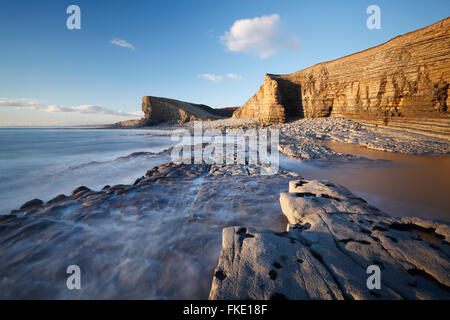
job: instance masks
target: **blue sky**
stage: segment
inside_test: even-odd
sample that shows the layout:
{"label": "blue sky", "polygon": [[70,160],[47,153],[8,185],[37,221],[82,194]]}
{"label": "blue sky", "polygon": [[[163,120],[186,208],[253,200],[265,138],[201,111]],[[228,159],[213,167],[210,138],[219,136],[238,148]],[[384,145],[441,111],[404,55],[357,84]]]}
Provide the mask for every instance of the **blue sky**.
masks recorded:
{"label": "blue sky", "polygon": [[[10,1],[0,0],[0,125],[63,125],[112,122],[138,117],[141,97],[145,95],[163,96],[217,107],[243,104],[262,85],[264,73],[291,73],[320,62],[333,59],[380,44],[396,36],[432,24],[450,15],[450,1],[363,1],[305,1],[295,0],[221,1],[215,0],[193,1],[57,1],[53,0],[27,1],[18,0]],[[73,3],[81,8],[81,30],[68,30],[66,26],[66,8]],[[366,8],[374,3],[381,8],[381,30],[368,30]],[[229,30],[237,20],[248,19],[233,30]],[[246,24],[253,32],[241,34]],[[122,46],[112,43],[113,39],[129,45]]]}

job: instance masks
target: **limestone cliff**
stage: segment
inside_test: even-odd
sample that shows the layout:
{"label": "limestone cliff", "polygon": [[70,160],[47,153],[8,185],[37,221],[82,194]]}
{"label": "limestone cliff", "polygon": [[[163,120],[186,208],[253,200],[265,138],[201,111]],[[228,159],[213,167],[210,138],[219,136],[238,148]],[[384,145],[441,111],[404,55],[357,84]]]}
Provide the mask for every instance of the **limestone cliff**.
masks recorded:
{"label": "limestone cliff", "polygon": [[107,125],[106,127],[113,128],[137,128],[143,126],[145,123],[145,119],[143,118],[140,119],[126,120],[115,123],[111,125]]}
{"label": "limestone cliff", "polygon": [[233,115],[234,118],[258,118],[260,122],[264,124],[281,123],[285,122],[290,117],[301,116],[301,105],[300,86],[290,81],[286,81],[279,76],[267,74],[264,79],[264,85],[261,86],[259,91],[255,94],[240,108],[235,111]]}
{"label": "limestone cliff", "polygon": [[261,89],[233,114],[235,118],[257,117],[263,124],[282,123],[291,117],[323,117],[332,116],[350,118],[372,124],[396,127],[407,130],[432,133],[450,134],[450,115],[448,111],[450,74],[450,17],[432,25],[397,37],[381,45],[331,61],[325,62],[288,75],[266,75]]}
{"label": "limestone cliff", "polygon": [[145,115],[145,125],[169,121],[185,122],[197,120],[215,120],[223,118],[230,114],[233,109],[214,109],[205,105],[198,104],[194,104],[178,100],[159,97],[145,96],[142,100],[142,110]]}

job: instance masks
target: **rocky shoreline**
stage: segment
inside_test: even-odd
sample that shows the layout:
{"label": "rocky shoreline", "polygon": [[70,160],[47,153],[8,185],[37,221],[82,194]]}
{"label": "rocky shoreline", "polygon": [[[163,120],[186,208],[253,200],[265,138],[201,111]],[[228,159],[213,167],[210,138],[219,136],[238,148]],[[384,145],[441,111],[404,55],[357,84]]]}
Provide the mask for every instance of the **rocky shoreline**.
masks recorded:
{"label": "rocky shoreline", "polygon": [[[37,199],[31,200],[9,214],[0,216],[0,283],[2,299],[32,298],[61,299],[81,298],[88,299],[140,298],[145,299],[238,299],[450,299],[450,226],[449,222],[412,218],[392,218],[345,188],[329,181],[307,180],[294,173],[280,170],[274,175],[261,175],[260,166],[247,163],[230,165],[204,164],[179,164],[171,162],[153,168],[131,185],[106,186],[99,192],[80,186],[69,195],[60,195],[45,203]],[[321,141],[344,141],[386,151],[419,154],[448,154],[450,145],[445,140],[370,128],[354,121],[335,118],[297,120],[296,122],[271,126],[280,130],[280,151],[291,157],[303,160],[352,159],[356,156],[339,153],[323,145]],[[85,285],[81,293],[65,290],[65,266],[72,263],[79,264],[85,275]],[[206,129],[257,128],[262,126],[251,121],[219,120],[208,122]],[[366,285],[368,265],[379,265],[382,273],[381,290],[369,290]],[[180,128],[192,129],[192,123],[188,123]]]}
{"label": "rocky shoreline", "polygon": [[[289,223],[285,232],[258,230],[241,226],[225,228],[223,232],[222,250],[210,293],[210,299],[336,299],[340,300],[369,299],[450,299],[450,242],[450,224],[416,218],[391,218],[342,187],[326,181],[309,181],[303,179],[290,181],[289,192],[280,194],[281,208]],[[367,268],[372,265],[378,266],[381,270],[381,289],[369,289],[367,285]]]}
{"label": "rocky shoreline", "polygon": [[[335,117],[327,118],[304,118],[277,125],[260,125],[256,119],[224,119],[212,121],[202,121],[203,130],[217,130],[224,134],[229,130],[240,129],[244,130],[265,128],[279,130],[279,151],[287,156],[300,160],[325,160],[348,159],[355,158],[348,154],[343,155],[326,146],[323,142],[336,142],[356,145],[374,150],[389,152],[394,152],[411,155],[443,155],[450,154],[450,137],[431,137],[386,127],[377,127],[353,120]],[[157,130],[166,130],[169,136],[173,130],[189,130],[192,134],[195,121],[181,124],[163,123],[148,127],[141,127],[138,129]]]}
{"label": "rocky shoreline", "polygon": [[[279,130],[279,151],[287,156],[300,160],[325,160],[350,159],[355,158],[348,154],[341,154],[324,145],[324,142],[336,142],[356,145],[374,150],[414,155],[445,155],[450,153],[450,144],[449,139],[431,137],[384,127],[375,127],[353,120],[334,117],[328,118],[315,118],[309,119],[305,118],[282,124],[272,125],[264,125],[258,124],[257,119],[227,119],[212,121],[202,121],[203,130],[217,129],[224,134],[227,130],[240,129],[244,130],[265,128]],[[167,130],[180,129],[187,129],[193,131],[194,121],[178,126],[167,126],[161,125],[155,128],[162,128]]]}
{"label": "rocky shoreline", "polygon": [[[76,188],[70,195],[60,195],[47,202],[32,201],[7,215],[0,215],[0,250],[2,257],[0,261],[0,299],[27,299],[34,298],[57,299],[132,299],[207,299],[210,289],[211,281],[220,251],[221,231],[228,226],[239,225],[262,226],[280,231],[285,227],[277,199],[279,190],[287,190],[287,182],[298,175],[282,172],[275,176],[264,176],[259,174],[259,168],[243,166],[190,165],[167,163],[154,168],[132,185],[105,186],[100,192],[83,187]],[[65,289],[65,269],[70,263],[79,265],[84,275],[84,290],[72,291]]]}
{"label": "rocky shoreline", "polygon": [[[101,284],[115,274],[120,280],[124,262],[139,259],[129,267],[144,269],[133,278],[129,273],[115,285],[114,294],[100,298],[143,297],[133,289],[146,291],[144,283],[158,287],[156,298],[188,298],[177,290],[190,290],[188,286],[197,286],[196,298],[204,298],[209,277],[213,278],[209,299],[450,299],[450,223],[414,218],[391,218],[341,186],[325,181],[308,181],[295,174],[281,171],[277,176],[260,176],[257,168],[233,166],[188,165],[168,163],[154,168],[132,185],[105,186],[102,191],[92,191],[85,187],[76,188],[71,195],[60,195],[45,203],[36,200],[30,201],[8,215],[0,216],[2,263],[0,275],[3,298],[34,298],[35,291],[22,290],[31,282],[21,283],[17,277],[26,276],[45,298],[74,298],[74,296],[50,290],[51,286],[61,272],[54,266],[45,265],[48,258],[62,263],[65,259],[53,250],[71,247],[72,261],[84,261],[83,269],[94,272],[100,267],[107,276],[96,280]],[[187,281],[187,287],[180,286],[178,275],[173,281],[158,283],[158,277],[164,276],[164,266],[172,268],[188,257],[201,266],[189,275],[196,281]],[[133,223],[144,229],[133,235],[137,241],[157,241],[166,244],[153,252],[140,251],[146,247],[122,244],[128,241],[127,229]],[[381,290],[369,290],[366,286],[366,268],[370,265],[379,265],[382,271]],[[152,227],[152,219],[162,219],[169,225],[177,225],[169,234]],[[111,224],[121,224],[120,235],[93,229],[98,225]],[[18,250],[31,236],[34,246],[32,256],[22,256]],[[87,287],[82,297],[99,297],[101,289]],[[218,265],[213,272],[215,252],[220,251],[220,235],[222,231],[222,246]],[[159,257],[161,266],[155,269],[145,261]],[[40,275],[42,268],[47,269],[48,277]],[[283,186],[289,188],[278,197],[276,193],[283,190]],[[76,232],[80,235],[74,241],[71,236]],[[114,257],[119,260],[114,268]],[[175,267],[174,274],[182,271]],[[177,236],[171,234],[175,229]],[[166,292],[170,288],[175,292]]]}

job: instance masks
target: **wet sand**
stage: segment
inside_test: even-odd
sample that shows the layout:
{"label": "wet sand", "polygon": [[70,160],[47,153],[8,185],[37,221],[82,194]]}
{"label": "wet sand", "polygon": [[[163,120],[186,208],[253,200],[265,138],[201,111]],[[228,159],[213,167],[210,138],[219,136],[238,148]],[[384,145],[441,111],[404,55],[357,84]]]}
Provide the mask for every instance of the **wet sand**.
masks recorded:
{"label": "wet sand", "polygon": [[379,151],[351,144],[335,142],[323,142],[326,146],[340,153],[348,153],[367,158],[369,160],[337,161],[322,161],[302,162],[280,155],[280,166],[298,173],[308,179],[325,179],[343,185],[372,204],[390,215],[398,217],[403,216],[413,216],[450,221],[450,156],[416,156],[390,152]]}

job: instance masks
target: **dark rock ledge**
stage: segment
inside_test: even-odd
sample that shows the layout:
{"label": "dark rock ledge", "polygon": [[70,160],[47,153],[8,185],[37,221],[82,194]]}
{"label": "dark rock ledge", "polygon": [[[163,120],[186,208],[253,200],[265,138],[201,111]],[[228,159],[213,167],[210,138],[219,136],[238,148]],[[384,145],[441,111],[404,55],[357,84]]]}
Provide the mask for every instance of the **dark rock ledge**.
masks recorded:
{"label": "dark rock ledge", "polygon": [[[299,175],[281,171],[276,175],[260,175],[260,168],[249,165],[194,165],[167,163],[153,168],[131,185],[107,185],[98,192],[82,186],[77,188],[67,195],[58,195],[48,202],[32,201],[8,214],[0,216],[0,299],[207,299],[211,286],[211,280],[220,254],[222,229],[229,226],[243,225],[283,230],[286,223],[277,200],[280,191],[288,191],[288,183]],[[80,265],[82,275],[82,290],[68,290],[66,286],[66,267],[72,264]]]}

